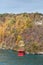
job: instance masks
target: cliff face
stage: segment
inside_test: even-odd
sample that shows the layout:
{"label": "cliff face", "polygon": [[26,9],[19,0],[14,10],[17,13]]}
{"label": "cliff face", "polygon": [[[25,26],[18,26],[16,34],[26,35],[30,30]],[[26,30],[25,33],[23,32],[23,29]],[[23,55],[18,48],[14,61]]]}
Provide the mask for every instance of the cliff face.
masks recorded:
{"label": "cliff face", "polygon": [[24,13],[20,14],[0,14],[0,48],[11,49],[16,50],[14,49],[18,50],[19,41],[22,41],[20,40],[24,41],[25,46],[25,50],[29,52],[34,52],[43,51],[43,14],[37,13]]}

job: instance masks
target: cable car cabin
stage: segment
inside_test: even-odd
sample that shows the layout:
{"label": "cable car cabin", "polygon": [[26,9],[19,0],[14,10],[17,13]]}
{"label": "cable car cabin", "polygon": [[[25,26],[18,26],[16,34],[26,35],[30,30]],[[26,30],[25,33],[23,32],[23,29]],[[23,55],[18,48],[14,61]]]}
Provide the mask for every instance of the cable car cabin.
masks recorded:
{"label": "cable car cabin", "polygon": [[18,56],[24,56],[25,55],[25,51],[18,51]]}

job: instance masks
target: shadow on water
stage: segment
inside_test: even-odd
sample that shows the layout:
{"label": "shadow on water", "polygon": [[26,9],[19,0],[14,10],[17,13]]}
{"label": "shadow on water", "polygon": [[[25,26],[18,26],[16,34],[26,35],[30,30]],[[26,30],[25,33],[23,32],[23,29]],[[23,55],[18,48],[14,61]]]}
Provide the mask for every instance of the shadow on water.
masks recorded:
{"label": "shadow on water", "polygon": [[38,55],[26,54],[25,56],[21,57],[17,56],[17,52],[12,50],[0,50],[0,65],[43,65],[43,55]]}

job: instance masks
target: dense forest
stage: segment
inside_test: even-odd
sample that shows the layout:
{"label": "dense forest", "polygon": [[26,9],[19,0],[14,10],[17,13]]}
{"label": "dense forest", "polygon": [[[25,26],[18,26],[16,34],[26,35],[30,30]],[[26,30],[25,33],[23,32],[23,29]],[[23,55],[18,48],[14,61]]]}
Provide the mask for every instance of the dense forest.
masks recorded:
{"label": "dense forest", "polygon": [[36,53],[41,51],[42,53],[43,51],[43,14],[39,13],[28,13],[14,14],[10,14],[6,13],[4,14],[0,14],[0,50],[2,48],[9,49],[18,50],[19,45],[19,41],[23,41],[25,45],[25,50],[29,52],[35,52]]}

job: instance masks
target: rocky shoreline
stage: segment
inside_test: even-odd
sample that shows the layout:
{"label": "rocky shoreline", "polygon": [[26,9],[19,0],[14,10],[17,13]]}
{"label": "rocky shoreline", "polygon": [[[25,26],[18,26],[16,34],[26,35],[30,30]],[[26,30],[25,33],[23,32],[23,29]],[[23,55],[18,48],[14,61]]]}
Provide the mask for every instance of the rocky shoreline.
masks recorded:
{"label": "rocky shoreline", "polygon": [[[36,52],[38,53],[33,52],[29,52],[25,51],[26,54],[30,54],[37,55],[43,55],[43,52]],[[4,49],[6,48],[0,48],[1,49],[5,50]],[[8,50],[13,50],[11,49],[5,49]],[[17,51],[16,49],[15,51]]]}
{"label": "rocky shoreline", "polygon": [[39,55],[43,55],[43,52],[36,52],[38,53],[31,52],[31,53],[26,51],[25,53],[28,54],[32,54]]}

